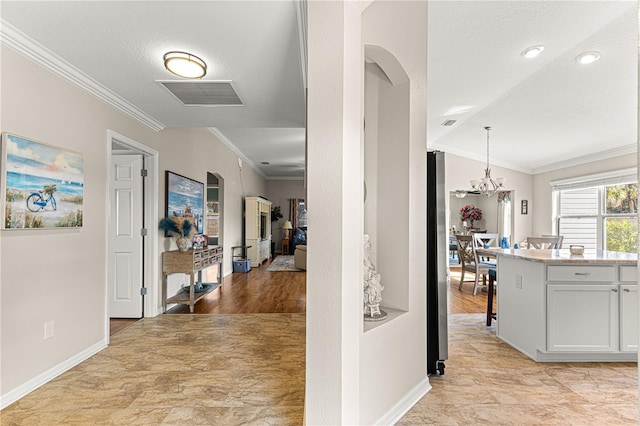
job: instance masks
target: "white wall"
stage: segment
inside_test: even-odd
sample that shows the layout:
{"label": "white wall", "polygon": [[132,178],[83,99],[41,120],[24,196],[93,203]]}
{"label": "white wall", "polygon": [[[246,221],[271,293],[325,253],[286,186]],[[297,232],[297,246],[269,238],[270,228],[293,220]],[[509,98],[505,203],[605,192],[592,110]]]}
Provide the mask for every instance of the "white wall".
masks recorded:
{"label": "white wall", "polygon": [[362,88],[363,60],[361,36],[360,13],[355,3],[314,1],[308,3],[308,57],[307,190],[308,194],[307,305],[306,381],[305,415],[307,424],[359,424],[359,366],[360,358],[359,339],[362,329],[361,245],[363,228],[361,147],[362,131]]}
{"label": "white wall", "polygon": [[[306,418],[307,424],[354,424],[391,423],[429,389],[426,373],[425,243],[426,205],[425,195],[426,179],[426,29],[427,11],[425,2],[372,2],[361,17],[361,8],[367,4],[355,2],[309,2],[308,202],[309,244],[308,253]],[[400,218],[400,229],[410,229],[406,240],[397,242],[407,247],[409,312],[367,333],[363,333],[362,292],[363,177],[362,126],[363,107],[364,43],[380,46],[395,55],[410,77],[410,101],[408,185],[398,191],[408,191],[407,215]]]}
{"label": "white wall", "polygon": [[[531,209],[534,196],[533,185],[533,176],[505,168],[491,165],[491,173],[493,177],[506,177],[505,189],[513,190],[513,194],[515,238],[512,242],[519,242],[525,240],[527,236],[533,235],[533,219],[537,214]],[[445,153],[445,187],[447,191],[453,191],[457,189],[470,189],[470,181],[484,175],[485,163],[451,154]],[[497,227],[497,202],[495,196],[489,199],[489,205],[486,200],[482,202],[484,220],[480,223],[486,226],[488,232]],[[529,211],[527,215],[522,215],[520,208],[521,200],[529,200]],[[449,217],[459,217],[460,207],[455,206],[457,211],[452,210],[454,206],[448,206]],[[460,201],[467,205],[472,198],[468,196]]]}
{"label": "white wall", "polygon": [[[74,230],[1,230],[3,250],[0,258],[2,303],[1,310],[1,390],[3,397],[38,376],[84,351],[95,351],[106,343],[105,333],[107,317],[105,308],[106,286],[107,162],[107,129],[112,129],[141,143],[151,144],[159,138],[158,134],[127,118],[90,95],[70,85],[4,46],[2,52],[2,130],[83,153],[85,162],[84,227]],[[43,323],[55,320],[55,337],[43,341]]]}
{"label": "white wall", "polygon": [[[409,305],[408,282],[409,229],[408,224],[409,210],[409,113],[410,87],[406,74],[398,81],[392,84],[381,69],[369,64],[365,73],[365,120],[366,124],[364,134],[364,170],[367,189],[367,199],[364,204],[364,232],[369,235],[372,247],[371,261],[381,276],[381,283],[384,287],[383,306],[406,311]],[[394,57],[387,52],[388,57]]]}
{"label": "white wall", "polygon": [[275,242],[275,252],[281,252],[281,242],[284,236],[284,231],[281,226],[285,220],[289,220],[289,199],[295,198],[304,199],[305,195],[304,180],[268,180],[266,184],[266,196],[273,203],[271,207],[280,206],[284,218],[272,223],[272,241]]}
{"label": "white wall", "polygon": [[[392,237],[383,235],[382,230],[396,232],[395,245],[400,256],[407,259],[398,259],[378,245],[378,260],[386,257],[406,266],[406,275],[398,274],[398,280],[404,280],[408,299],[408,312],[382,326],[361,334],[360,361],[360,424],[386,423],[392,420],[402,404],[412,404],[411,395],[414,391],[421,395],[429,389],[426,361],[426,176],[426,122],[427,8],[426,2],[398,1],[375,1],[362,14],[362,40],[364,44],[382,47],[393,55],[409,77],[409,98],[408,146],[402,146],[402,141],[406,139],[403,126],[397,126],[395,132],[388,129],[380,133],[379,138],[398,139],[396,151],[379,151],[379,184],[385,184],[387,173],[380,169],[386,157],[397,165],[404,161],[406,169],[395,178],[395,194],[387,206],[396,210],[395,221],[397,229],[393,230],[384,224],[391,221],[389,216],[382,217],[378,208],[378,239],[388,246]],[[379,113],[390,117],[395,114],[383,106]],[[388,106],[397,108],[399,114],[403,111],[395,101]],[[389,87],[383,85],[380,97],[382,99]],[[378,202],[383,201],[382,192],[386,189],[380,188]],[[386,199],[391,188],[387,188],[385,194]],[[386,277],[391,280],[397,277]]]}
{"label": "white wall", "polygon": [[533,186],[534,196],[529,205],[530,213],[533,219],[533,235],[551,234],[553,227],[552,207],[553,207],[552,193],[550,182],[556,180],[585,176],[600,173],[630,168],[637,167],[637,154],[629,154],[580,165],[534,175],[533,180]]}
{"label": "white wall", "polygon": [[[207,183],[207,172],[216,173],[224,180],[223,227],[223,272],[225,276],[232,273],[232,247],[244,244],[242,237],[244,196],[263,196],[266,191],[266,182],[251,168],[245,164],[240,171],[236,155],[207,128],[182,128],[180,129],[166,129],[160,133],[159,142],[149,145],[160,152],[159,159],[159,183],[160,193],[158,199],[159,204],[158,208],[161,218],[165,213],[165,176],[164,171],[168,170],[201,182]],[[189,279],[187,275],[175,274],[168,278],[167,294],[170,296],[177,293],[183,285],[188,285]],[[176,249],[174,238],[165,238],[159,233],[159,252]],[[160,298],[157,302],[162,306]]]}
{"label": "white wall", "polygon": [[[2,251],[0,255],[1,304],[0,387],[3,403],[39,384],[46,378],[102,348],[107,343],[106,279],[107,187],[107,168],[110,150],[107,140],[107,128],[159,151],[160,177],[158,211],[164,212],[164,173],[166,169],[205,182],[207,171],[219,173],[225,179],[224,268],[228,273],[231,269],[230,246],[241,244],[243,195],[236,155],[206,129],[172,129],[158,133],[125,116],[88,94],[3,46],[2,55],[1,130],[83,153],[85,158],[84,225],[78,230],[2,230]],[[246,165],[243,169],[244,194],[261,195],[265,193],[266,182]],[[43,323],[55,320],[55,337],[47,341],[43,341]],[[160,237],[160,251],[171,248],[172,240]],[[159,281],[157,294],[161,294]]]}

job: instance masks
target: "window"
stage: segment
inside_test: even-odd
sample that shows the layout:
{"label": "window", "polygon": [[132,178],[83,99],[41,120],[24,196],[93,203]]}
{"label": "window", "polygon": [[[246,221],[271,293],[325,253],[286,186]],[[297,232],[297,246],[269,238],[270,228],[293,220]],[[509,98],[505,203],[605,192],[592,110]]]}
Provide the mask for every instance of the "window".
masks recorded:
{"label": "window", "polygon": [[[623,252],[637,252],[637,183],[627,183],[605,184],[581,188],[556,188],[556,205],[557,219],[556,224],[559,235],[564,235],[564,245],[578,244],[584,245],[586,249],[599,249]],[[579,186],[574,183],[572,186]]]}

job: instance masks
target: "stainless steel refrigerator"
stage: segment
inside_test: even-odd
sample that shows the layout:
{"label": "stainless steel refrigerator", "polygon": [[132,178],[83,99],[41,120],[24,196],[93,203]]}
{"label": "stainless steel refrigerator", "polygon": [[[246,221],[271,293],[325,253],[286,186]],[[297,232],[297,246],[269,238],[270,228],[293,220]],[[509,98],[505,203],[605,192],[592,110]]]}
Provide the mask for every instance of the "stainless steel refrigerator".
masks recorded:
{"label": "stainless steel refrigerator", "polygon": [[447,195],[444,182],[445,170],[444,152],[430,151],[427,154],[427,224],[426,228],[427,252],[427,273],[426,277],[427,317],[427,366],[428,374],[444,374],[445,362],[448,358],[447,297],[447,278],[448,244],[446,224],[446,210],[445,205]]}

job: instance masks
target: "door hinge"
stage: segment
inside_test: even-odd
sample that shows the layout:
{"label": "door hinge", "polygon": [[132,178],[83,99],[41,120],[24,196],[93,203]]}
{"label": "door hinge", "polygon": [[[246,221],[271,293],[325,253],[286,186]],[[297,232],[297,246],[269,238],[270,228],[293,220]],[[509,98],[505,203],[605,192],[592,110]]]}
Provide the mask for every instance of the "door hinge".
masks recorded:
{"label": "door hinge", "polygon": [[144,296],[145,295],[147,295],[147,289],[143,287],[140,290],[140,294]]}
{"label": "door hinge", "polygon": [[145,168],[141,169],[141,176],[143,177],[147,177],[148,173],[147,169],[143,169]]}
{"label": "door hinge", "polygon": [[142,228],[140,232],[141,236],[147,236],[148,233],[146,228]]}

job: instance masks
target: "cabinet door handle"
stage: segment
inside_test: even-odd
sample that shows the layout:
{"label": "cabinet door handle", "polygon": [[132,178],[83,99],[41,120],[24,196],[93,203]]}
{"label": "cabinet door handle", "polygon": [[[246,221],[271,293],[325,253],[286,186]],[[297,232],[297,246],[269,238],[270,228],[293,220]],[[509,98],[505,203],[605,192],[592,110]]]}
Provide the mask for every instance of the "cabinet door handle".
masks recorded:
{"label": "cabinet door handle", "polygon": [[587,276],[591,275],[590,273],[586,272],[575,272],[574,275],[581,276]]}
{"label": "cabinet door handle", "polygon": [[616,292],[618,292],[618,289],[611,289],[611,291]]}
{"label": "cabinet door handle", "polygon": [[630,289],[626,288],[624,288],[623,291],[626,292],[630,292]]}

